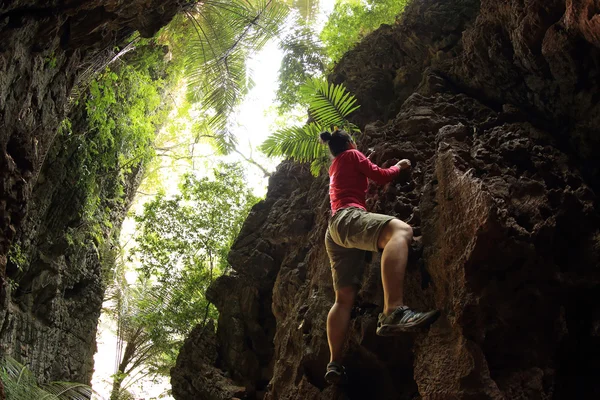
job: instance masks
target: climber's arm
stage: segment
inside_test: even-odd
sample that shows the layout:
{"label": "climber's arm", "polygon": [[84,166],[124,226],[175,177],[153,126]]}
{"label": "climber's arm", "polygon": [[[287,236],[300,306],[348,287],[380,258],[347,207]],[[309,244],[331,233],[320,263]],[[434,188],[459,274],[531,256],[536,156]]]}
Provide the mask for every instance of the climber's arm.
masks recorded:
{"label": "climber's arm", "polygon": [[401,170],[410,168],[410,161],[405,159],[400,161],[395,165],[389,168],[380,168],[359,152],[357,152],[357,167],[360,172],[376,183],[383,184],[390,182],[399,174]]}

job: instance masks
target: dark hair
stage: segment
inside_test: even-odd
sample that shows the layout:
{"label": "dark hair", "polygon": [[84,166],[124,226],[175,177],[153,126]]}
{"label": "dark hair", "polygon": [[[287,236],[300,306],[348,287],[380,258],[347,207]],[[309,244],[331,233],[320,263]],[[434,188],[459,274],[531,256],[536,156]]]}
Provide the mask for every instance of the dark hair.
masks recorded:
{"label": "dark hair", "polygon": [[320,137],[323,143],[327,143],[329,147],[331,153],[334,157],[340,154],[348,149],[348,143],[353,143],[353,139],[347,132],[340,130],[336,130],[332,133],[326,131],[321,133]]}

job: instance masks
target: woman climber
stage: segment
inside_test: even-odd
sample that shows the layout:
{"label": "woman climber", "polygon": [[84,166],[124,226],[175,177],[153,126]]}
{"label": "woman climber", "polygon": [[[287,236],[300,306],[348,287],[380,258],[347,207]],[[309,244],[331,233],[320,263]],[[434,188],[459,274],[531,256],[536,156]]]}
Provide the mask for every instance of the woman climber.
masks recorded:
{"label": "woman climber", "polygon": [[342,350],[349,324],[351,312],[364,268],[365,251],[383,251],[381,259],[381,276],[384,294],[383,312],[379,314],[376,334],[382,336],[390,336],[427,327],[437,319],[439,311],[417,312],[403,304],[403,284],[410,243],[413,235],[412,228],[404,222],[391,216],[366,212],[366,192],[368,185],[368,178],[379,184],[384,184],[393,180],[402,170],[410,169],[411,163],[406,159],[401,160],[395,165],[386,169],[379,168],[359,151],[348,133],[336,129],[333,133],[325,132],[319,134],[323,143],[327,143],[334,159],[329,170],[330,181],[329,192],[332,212],[325,238],[326,249],[330,259],[335,295],[335,302],[327,317],[327,332],[330,351],[330,361],[327,367],[325,378],[329,383],[344,383],[346,376],[344,368],[341,363]]}

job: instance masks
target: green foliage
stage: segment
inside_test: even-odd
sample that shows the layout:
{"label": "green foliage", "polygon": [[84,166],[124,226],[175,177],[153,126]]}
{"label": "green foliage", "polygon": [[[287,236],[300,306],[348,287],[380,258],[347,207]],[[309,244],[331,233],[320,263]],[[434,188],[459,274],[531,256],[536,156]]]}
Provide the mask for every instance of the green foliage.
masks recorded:
{"label": "green foliage", "polygon": [[341,128],[351,133],[358,132],[358,128],[346,119],[352,112],[359,108],[356,98],[348,92],[343,85],[329,84],[326,80],[310,79],[305,85],[301,87],[301,91],[308,100],[309,106],[309,115],[314,121],[302,126],[284,128],[269,136],[259,149],[271,158],[281,156],[288,157],[300,162],[311,162],[311,171],[316,177],[326,164],[329,157],[327,149],[320,144],[319,133],[325,130],[331,130],[335,127]]}
{"label": "green foliage", "polygon": [[0,379],[4,387],[7,400],[14,400],[88,400],[91,396],[93,392],[89,386],[78,383],[60,382],[54,382],[44,385],[40,385],[30,370],[10,357],[4,357],[0,370]]}
{"label": "green foliage", "polygon": [[195,143],[206,143],[211,145],[216,150],[218,155],[227,155],[238,146],[236,137],[232,134],[230,130],[223,128],[219,132],[215,132],[212,124],[213,120],[206,118],[202,118],[195,121],[192,127],[192,135],[193,133]]}
{"label": "green foliage", "polygon": [[141,277],[135,285],[129,286],[125,283],[122,265],[119,274],[115,313],[119,328],[119,337],[127,346],[120,361],[119,371],[113,389],[115,396],[122,391],[121,382],[137,368],[143,365],[150,375],[167,375],[174,364],[183,341],[194,326],[217,318],[217,311],[205,297],[206,290],[213,280],[228,268],[227,254],[252,206],[257,202],[243,179],[243,168],[238,164],[220,164],[213,172],[213,176],[202,178],[187,174],[182,181],[180,194],[170,197],[161,194],[144,205],[144,213],[134,216],[137,223],[136,246],[132,252],[131,262],[134,257]]}
{"label": "green foliage", "polygon": [[72,123],[69,118],[64,118],[59,124],[58,130],[57,131],[57,135],[62,136],[62,135],[67,136],[71,134],[72,134]]}
{"label": "green foliage", "polygon": [[44,58],[44,62],[47,67],[51,69],[55,69],[57,66],[57,61],[56,56],[54,52],[51,52],[48,56]]}
{"label": "green foliage", "polygon": [[205,178],[199,179],[187,174],[181,186],[181,194],[168,199],[162,194],[145,205],[143,214],[135,217],[138,226],[137,245],[135,252],[142,265],[142,272],[148,276],[153,275],[166,280],[180,267],[187,268],[200,268],[212,259],[218,260],[221,271],[226,265],[226,254],[250,208],[257,200],[246,186],[243,176],[243,168],[236,164],[221,164],[214,172],[213,179]]}
{"label": "green foliage", "polygon": [[137,49],[127,54],[127,63],[120,64],[115,69],[108,68],[91,81],[88,90],[80,101],[78,113],[85,116],[84,123],[64,120],[59,129],[70,148],[77,148],[72,157],[74,183],[81,194],[80,218],[82,222],[77,228],[69,228],[65,235],[65,241],[72,246],[77,246],[89,241],[94,243],[100,256],[106,238],[110,236],[112,231],[113,209],[125,206],[125,186],[129,178],[152,159],[154,152],[152,144],[157,131],[167,116],[170,104],[162,101],[163,94],[172,84],[172,78],[167,70],[167,64],[164,60],[164,48],[150,42],[144,45],[140,42]]}
{"label": "green foliage", "polygon": [[27,261],[27,257],[26,256],[18,242],[14,242],[11,246],[8,253],[8,261],[17,267],[18,270],[22,271],[23,268]]}
{"label": "green foliage", "polygon": [[249,54],[260,50],[269,40],[277,35],[288,11],[287,7],[275,0],[236,0],[230,1],[213,0],[199,3],[184,16],[177,17],[163,32],[163,36],[170,44],[180,40],[180,44],[173,47],[174,57],[182,57],[185,61],[185,75],[189,85],[191,101],[201,104],[202,112],[211,114],[209,121],[211,128],[218,133],[225,128],[227,118],[251,85],[247,75],[246,61]]}
{"label": "green foliage", "polygon": [[328,21],[320,35],[320,37],[325,46],[325,50],[330,59],[334,62],[339,61],[344,54],[351,49],[366,35],[376,29],[382,24],[392,24],[401,13],[409,0],[364,0],[342,1],[338,0]]}
{"label": "green foliage", "polygon": [[349,93],[342,84],[336,85],[332,83],[328,83],[325,79],[311,79],[300,89],[308,99],[309,105],[309,115],[318,123],[326,129],[331,129],[335,126],[341,127],[350,132],[355,132],[359,129],[346,118],[353,112],[359,108],[357,101],[353,95]]}
{"label": "green foliage", "polygon": [[16,267],[16,270],[6,274],[8,275],[7,279],[9,286],[12,291],[16,291],[19,286],[19,279],[23,273],[24,268],[27,263],[27,254],[23,250],[18,242],[14,241],[9,249],[8,255],[8,265]]}
{"label": "green foliage", "polygon": [[108,69],[97,79],[92,81],[90,85],[90,95],[86,100],[87,118],[90,129],[94,131],[94,140],[88,142],[87,150],[89,157],[94,160],[94,164],[105,170],[114,169],[116,165],[122,176],[131,171],[133,167],[146,162],[150,159],[153,153],[151,144],[156,133],[157,128],[165,117],[164,113],[160,112],[162,89],[165,82],[161,79],[153,79],[150,75],[148,70],[141,69],[136,65],[126,64],[119,69],[118,74]]}
{"label": "green foliage", "polygon": [[300,24],[293,29],[289,34],[284,37],[279,46],[284,54],[279,72],[279,84],[276,96],[278,103],[278,111],[282,113],[290,111],[295,105],[305,103],[301,95],[300,88],[310,77],[317,76],[322,76],[325,70],[325,55],[322,47],[312,31],[311,27],[305,24]]}
{"label": "green foliage", "polygon": [[297,15],[296,22],[298,23],[311,24],[315,23],[319,15],[320,0],[284,0],[294,11]]}
{"label": "green foliage", "polygon": [[321,144],[319,140],[319,133],[323,131],[321,125],[313,122],[304,126],[288,127],[280,130],[269,136],[261,146],[260,150],[270,157],[285,156],[292,158],[299,162],[310,162],[313,175],[317,177],[321,169],[328,159],[328,154],[325,148]]}

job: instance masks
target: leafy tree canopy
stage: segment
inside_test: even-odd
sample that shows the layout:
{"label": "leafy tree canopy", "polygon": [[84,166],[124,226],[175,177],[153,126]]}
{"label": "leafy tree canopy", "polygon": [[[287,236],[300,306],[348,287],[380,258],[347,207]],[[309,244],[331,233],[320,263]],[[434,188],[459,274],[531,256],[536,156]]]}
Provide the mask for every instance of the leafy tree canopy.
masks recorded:
{"label": "leafy tree canopy", "polygon": [[276,95],[279,113],[284,113],[289,111],[295,106],[299,104],[306,105],[306,99],[302,99],[300,88],[308,79],[314,76],[322,76],[325,70],[325,54],[321,45],[318,39],[310,26],[305,24],[299,20],[297,26],[287,35],[283,39],[280,43],[280,48],[284,54],[279,72],[279,84]]}
{"label": "leafy tree canopy", "polygon": [[283,3],[275,0],[210,0],[197,3],[192,9],[177,17],[162,33],[162,38],[173,45],[174,57],[180,57],[185,60],[185,74],[189,87],[190,100],[201,105],[203,112],[213,112],[209,120],[211,128],[218,133],[226,127],[227,118],[252,84],[247,73],[246,60],[250,54],[259,50],[271,39],[278,35],[280,27],[285,19],[289,10]]}
{"label": "leafy tree canopy", "polygon": [[320,37],[325,46],[325,50],[329,58],[334,62],[339,61],[345,52],[351,49],[366,35],[376,29],[382,24],[391,24],[395,22],[397,16],[401,13],[409,0],[362,0],[342,1],[338,0],[329,19],[320,35]]}
{"label": "leafy tree canopy", "polygon": [[141,265],[140,270],[147,275],[154,275],[161,279],[168,279],[175,271],[193,268],[203,268],[212,257],[219,263],[217,265],[222,272],[227,265],[226,256],[229,248],[236,236],[250,208],[257,200],[246,185],[242,166],[238,164],[230,164],[220,163],[214,171],[212,177],[198,178],[190,174],[185,176],[180,187],[181,193],[170,198],[161,193],[153,200],[145,204],[143,214],[135,216],[139,229],[136,238],[137,246],[134,252],[138,257]]}
{"label": "leafy tree canopy", "polygon": [[205,292],[214,279],[223,273],[228,267],[227,258],[228,252],[251,208],[258,200],[246,186],[242,165],[220,163],[211,176],[199,178],[191,174],[185,175],[177,195],[170,197],[160,194],[146,204],[142,213],[135,216],[137,224],[136,245],[132,252],[131,261],[137,262],[140,280],[133,286],[123,285],[124,277],[117,278],[123,291],[120,296],[115,296],[118,304],[114,311],[119,327],[119,334],[126,346],[122,353],[113,389],[114,399],[126,386],[121,389],[121,384],[137,367],[144,366],[149,375],[168,375],[184,339],[194,326],[217,318],[216,309],[206,299]]}

